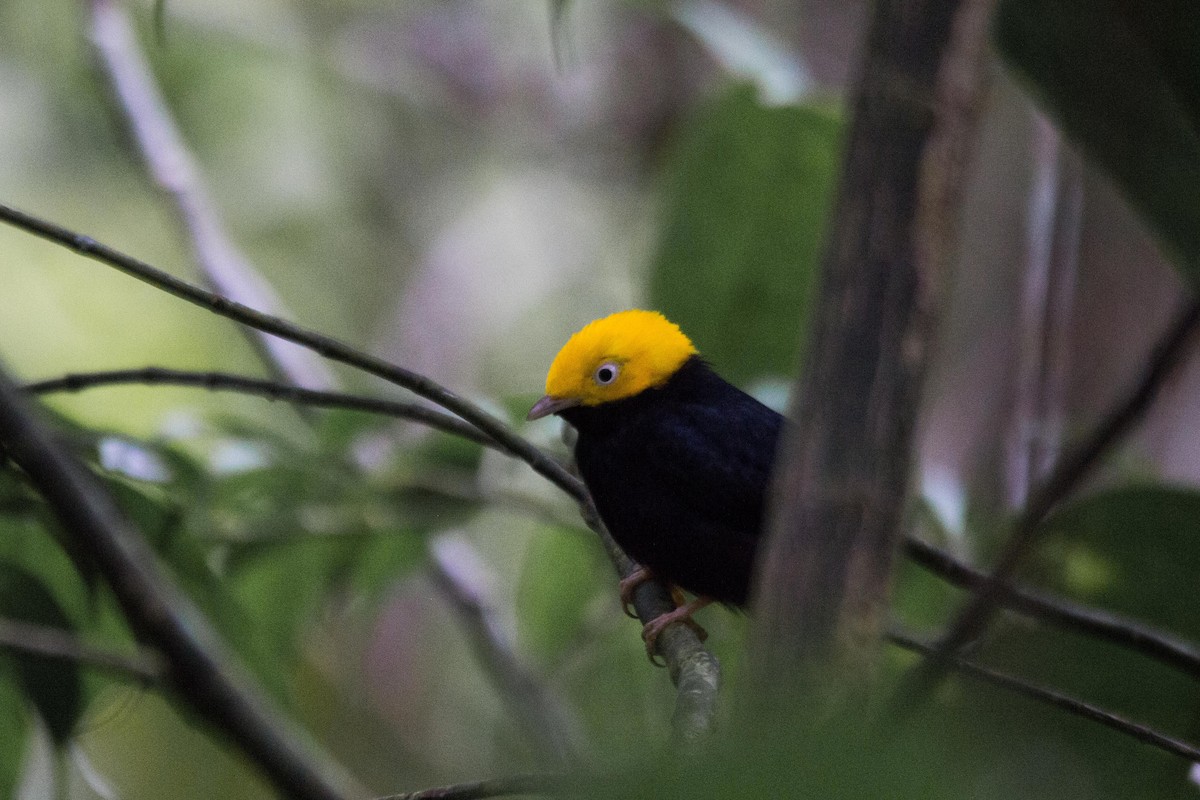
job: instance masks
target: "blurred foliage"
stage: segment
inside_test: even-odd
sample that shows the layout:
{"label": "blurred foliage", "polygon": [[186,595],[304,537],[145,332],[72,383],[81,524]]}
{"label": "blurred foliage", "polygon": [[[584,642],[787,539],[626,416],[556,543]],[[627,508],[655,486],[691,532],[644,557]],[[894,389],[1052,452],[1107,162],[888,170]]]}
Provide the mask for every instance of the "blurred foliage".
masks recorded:
{"label": "blurred foliage", "polygon": [[[703,62],[702,44],[681,43],[667,3],[251,3],[157,1],[135,7],[148,56],[235,239],[305,323],[389,354],[520,420],[558,343],[588,315],[619,305],[652,304],[680,323],[723,374],[740,383],[795,375],[839,162],[843,119],[833,100],[776,106]],[[803,732],[787,723],[719,739],[700,761],[656,759],[669,737],[671,694],[666,675],[647,666],[636,626],[618,611],[611,567],[570,503],[519,463],[451,437],[349,412],[296,413],[254,399],[139,387],[52,398],[52,420],[264,687],[374,790],[383,793],[536,768],[543,764],[496,699],[496,690],[423,568],[429,541],[449,532],[470,542],[488,566],[480,589],[518,657],[570,711],[595,762],[617,774],[609,797],[1185,797],[1187,765],[1089,724],[967,680],[953,679],[912,726],[884,741],[842,717]],[[1197,15],[1187,4],[1003,0],[997,26],[1000,48],[1096,163],[1108,170],[1194,277],[1200,254]],[[151,186],[92,65],[78,5],[12,0],[0,5],[0,106],[23,112],[0,115],[3,197],[184,275],[193,271],[166,203]],[[36,756],[41,738],[58,754],[76,745],[121,798],[269,797],[259,777],[163,693],[131,687],[105,672],[0,651],[0,797],[25,780],[26,798],[95,796],[79,766]],[[253,353],[228,325],[42,243],[0,228],[2,360],[24,377],[147,363],[258,370]],[[1153,484],[1110,490],[1064,506],[1049,523],[1053,534],[1027,578],[1076,600],[1129,614],[1187,637],[1200,636],[1191,590],[1200,555],[1200,494]],[[0,457],[0,615],[59,627],[90,643],[125,652],[134,640],[108,589],[14,469]],[[1133,653],[1006,616],[972,655],[1196,739],[1195,682]],[[936,632],[963,595],[908,564],[899,570],[894,611],[910,627]],[[700,614],[736,699],[746,618],[716,607]],[[990,507],[941,540],[987,554],[1007,520]],[[915,657],[888,650],[882,682],[897,680]],[[550,423],[529,427],[539,444],[561,447]]]}
{"label": "blurred foliage", "polygon": [[[1048,539],[1024,579],[1056,595],[1092,607],[1109,610],[1186,639],[1200,638],[1193,598],[1179,594],[1199,568],[1200,490],[1154,485],[1132,485],[1085,496],[1058,509],[1046,523]],[[1188,797],[1195,793],[1185,766],[1171,756],[1132,744],[1122,736],[1049,708],[961,678],[943,690],[941,708],[931,714],[962,737],[978,735],[976,720],[983,719],[1014,762],[1007,780],[1019,780],[1018,753],[1031,753],[1031,742],[1036,742],[1037,758],[1067,780],[1011,789],[1006,796],[1125,797]],[[1128,649],[1070,632],[1039,625],[1020,615],[1003,615],[988,638],[971,649],[969,657],[1116,712],[1191,742],[1200,730],[1200,689],[1193,677]],[[915,628],[935,630],[966,597],[910,564],[903,572],[896,609],[904,621]],[[991,760],[986,749],[969,758]],[[1141,754],[1132,759],[1131,747]]]}
{"label": "blurred foliage", "polygon": [[687,331],[705,357],[732,381],[743,383],[772,375],[792,375],[798,366],[810,290],[816,270],[839,161],[841,125],[836,111],[808,106],[764,106],[752,88],[736,85],[694,112],[665,158],[664,220],[649,282],[650,302]]}

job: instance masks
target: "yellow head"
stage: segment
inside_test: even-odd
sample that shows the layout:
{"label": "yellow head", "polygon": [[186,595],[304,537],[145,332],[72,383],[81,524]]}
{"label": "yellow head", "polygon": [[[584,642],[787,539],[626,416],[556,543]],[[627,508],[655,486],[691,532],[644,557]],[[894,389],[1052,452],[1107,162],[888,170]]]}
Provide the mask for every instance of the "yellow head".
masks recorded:
{"label": "yellow head", "polygon": [[571,337],[552,362],[546,380],[546,395],[529,412],[528,419],[537,419],[573,406],[592,406],[633,396],[649,388],[662,385],[698,350],[676,325],[657,312],[629,309],[591,322]]}

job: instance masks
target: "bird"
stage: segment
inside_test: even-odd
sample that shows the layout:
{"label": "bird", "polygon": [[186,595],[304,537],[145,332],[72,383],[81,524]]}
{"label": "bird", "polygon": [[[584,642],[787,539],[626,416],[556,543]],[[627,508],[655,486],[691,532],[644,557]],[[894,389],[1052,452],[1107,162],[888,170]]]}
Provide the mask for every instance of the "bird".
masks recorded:
{"label": "bird", "polygon": [[786,418],[719,376],[677,325],[657,311],[630,309],[592,321],[570,337],[552,361],[545,382],[545,395],[528,411],[528,421],[556,415],[575,428],[574,461],[601,520],[615,540],[643,569],[621,582],[621,598],[627,605],[634,586],[652,576],[669,584],[679,603],[678,587],[696,598],[645,624],[643,638],[653,661],[656,639],[667,626],[678,621],[691,622],[691,614],[713,601],[744,610],[748,602],[775,455]]}

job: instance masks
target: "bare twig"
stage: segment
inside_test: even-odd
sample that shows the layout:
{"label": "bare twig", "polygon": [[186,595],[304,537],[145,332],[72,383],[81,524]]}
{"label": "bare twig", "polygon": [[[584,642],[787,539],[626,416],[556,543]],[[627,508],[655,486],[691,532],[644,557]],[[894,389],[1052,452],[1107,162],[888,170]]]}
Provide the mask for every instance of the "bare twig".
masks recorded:
{"label": "bare twig", "polygon": [[[597,532],[620,577],[628,577],[636,568],[599,522],[586,487],[554,458],[516,433],[502,421],[425,376],[387,362],[327,336],[252,309],[179,279],[149,264],[68,229],[0,203],[0,222],[6,223],[112,267],[172,295],[231,320],[302,345],[326,357],[361,370],[409,390],[471,423],[510,455],[524,462],[579,503],[585,521]],[[688,687],[677,694],[676,733],[689,740],[710,730],[714,720],[719,669],[716,659],[705,649],[691,629],[681,624],[668,627],[658,639],[659,652],[666,662],[674,683]],[[674,609],[668,589],[656,582],[647,582],[635,592],[634,605],[643,624]]]}
{"label": "bare twig", "polygon": [[572,787],[578,787],[581,781],[568,776],[553,774],[527,774],[463,783],[406,793],[396,794],[375,798],[375,800],[482,800],[486,798],[519,795],[548,795],[569,792]]}
{"label": "bare twig", "polygon": [[445,535],[432,541],[430,548],[432,574],[438,587],[456,611],[470,638],[470,642],[479,662],[498,690],[501,700],[549,765],[562,769],[578,765],[585,748],[579,747],[582,731],[561,699],[519,659],[501,628],[486,594],[489,580],[481,559],[469,542],[460,537]]}
{"label": "bare twig", "polygon": [[153,367],[70,374],[27,384],[23,388],[34,395],[61,392],[76,392],[98,387],[133,384],[185,386],[255,395],[272,400],[323,408],[336,408],[360,411],[411,420],[492,448],[501,449],[492,439],[459,418],[427,406],[336,392],[305,389],[273,381],[219,372],[203,372]]}
{"label": "bare twig", "polygon": [[167,665],[167,678],[177,690],[179,698],[238,745],[284,795],[305,800],[333,800],[346,796],[340,787],[348,781],[335,777],[334,763],[299,738],[290,725],[270,707],[232,657],[214,629],[190,601],[159,569],[153,553],[83,466],[67,451],[34,414],[20,389],[0,373],[0,440],[10,459],[24,471],[33,487],[43,496],[62,527],[102,572],[139,639],[160,650]]}
{"label": "bare twig", "polygon": [[[1062,598],[1011,585],[999,598],[999,603],[1006,609],[1064,629],[1105,640],[1159,661],[1194,678],[1200,678],[1200,649],[1194,644],[1119,614],[1070,602]],[[905,541],[906,553],[917,563],[954,584],[970,589],[977,589],[987,583],[988,574],[955,558],[946,551],[912,536]]]}
{"label": "bare twig", "polygon": [[[133,26],[125,9],[115,0],[91,0],[91,37],[101,65],[153,179],[174,200],[173,207],[188,238],[196,261],[208,284],[221,293],[246,305],[276,313],[287,313],[278,295],[229,238],[202,178],[200,168],[184,142],[137,41]],[[287,382],[311,388],[331,390],[337,388],[337,379],[324,363],[299,347],[259,334],[251,334],[251,341],[272,371]]]}
{"label": "bare twig", "polygon": [[0,618],[0,648],[16,653],[65,660],[87,667],[102,670],[118,677],[145,685],[160,683],[165,673],[165,666],[157,653],[144,648],[129,654],[121,653],[89,644],[71,633],[60,629],[9,618]]}
{"label": "bare twig", "polygon": [[983,680],[994,685],[1098,723],[1156,748],[1191,761],[1200,761],[1200,749],[1188,743],[1162,733],[1144,724],[1135,722],[1093,705],[1068,696],[1055,690],[1033,684],[1005,673],[941,652],[938,646],[923,643],[899,633],[893,632],[887,636],[896,645],[932,658],[939,658],[949,668],[960,673]]}
{"label": "bare twig", "polygon": [[1057,503],[1076,489],[1112,447],[1140,421],[1164,384],[1184,360],[1200,318],[1200,302],[1192,300],[1182,309],[1157,343],[1140,378],[1110,410],[1090,434],[1066,450],[1051,473],[1032,492],[1029,501],[1013,525],[1012,532],[994,569],[956,618],[934,655],[919,667],[899,701],[902,709],[919,703],[945,674],[946,660],[984,629],[1017,568],[1037,541],[1041,524]]}

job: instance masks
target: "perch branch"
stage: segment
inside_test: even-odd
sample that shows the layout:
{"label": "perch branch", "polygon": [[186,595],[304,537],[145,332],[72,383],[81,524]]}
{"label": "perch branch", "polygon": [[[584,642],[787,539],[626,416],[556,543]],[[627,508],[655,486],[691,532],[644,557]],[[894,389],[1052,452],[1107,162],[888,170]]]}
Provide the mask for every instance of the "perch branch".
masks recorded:
{"label": "perch branch", "polygon": [[[68,229],[0,203],[0,221],[105,264],[172,295],[231,320],[304,346],[327,358],[361,370],[406,389],[461,417],[496,442],[501,449],[526,464],[578,502],[586,522],[599,536],[621,579],[630,576],[636,568],[600,523],[585,486],[552,457],[519,435],[502,421],[425,376],[387,362],[329,337],[270,315],[264,314],[173,276],[149,264]],[[710,731],[715,719],[716,691],[719,684],[719,664],[687,625],[678,624],[665,629],[657,644],[678,691],[674,719],[676,736],[690,742]],[[632,599],[640,620],[645,623],[674,609],[668,590],[658,582],[648,582],[639,586]]]}

